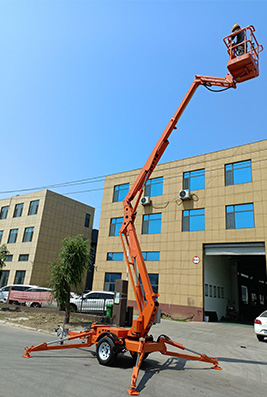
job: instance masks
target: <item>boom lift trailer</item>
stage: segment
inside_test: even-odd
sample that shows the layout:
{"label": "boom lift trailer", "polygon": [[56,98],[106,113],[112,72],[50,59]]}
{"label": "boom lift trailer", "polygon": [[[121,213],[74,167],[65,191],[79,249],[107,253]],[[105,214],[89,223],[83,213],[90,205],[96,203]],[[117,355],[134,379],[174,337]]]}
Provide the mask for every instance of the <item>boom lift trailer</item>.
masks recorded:
{"label": "boom lift trailer", "polygon": [[[224,38],[230,60],[227,65],[229,71],[225,78],[196,75],[191,86],[174,115],[170,120],[168,124],[132,187],[123,201],[124,213],[123,223],[119,232],[137,305],[139,316],[134,320],[131,328],[125,328],[93,323],[90,330],[82,332],[69,332],[69,336],[49,342],[45,342],[36,346],[26,347],[24,357],[33,357],[29,354],[36,351],[58,350],[96,345],[96,353],[99,363],[103,365],[110,365],[116,360],[117,354],[128,350],[136,361],[132,375],[131,386],[128,390],[129,395],[138,395],[139,393],[136,389],[137,378],[142,361],[150,353],[157,351],[163,354],[188,360],[196,360],[212,364],[211,368],[221,370],[218,360],[186,348],[181,344],[173,341],[165,335],[160,335],[155,342],[153,336],[148,334],[154,322],[159,306],[157,299],[159,294],[154,293],[149,278],[138,240],[134,224],[138,207],[144,187],[169,143],[168,139],[185,109],[198,87],[202,85],[208,88],[212,86],[227,88],[236,88],[236,84],[259,76],[259,54],[264,48],[258,44],[254,35],[255,28],[251,25],[240,30],[245,32],[244,54],[238,57],[237,46],[233,42],[233,34]],[[185,354],[167,350],[168,345],[187,351],[194,354]],[[61,344],[65,341],[71,341],[75,339],[80,339],[81,343]],[[135,204],[131,204],[135,198]],[[141,288],[142,282],[144,293]]]}

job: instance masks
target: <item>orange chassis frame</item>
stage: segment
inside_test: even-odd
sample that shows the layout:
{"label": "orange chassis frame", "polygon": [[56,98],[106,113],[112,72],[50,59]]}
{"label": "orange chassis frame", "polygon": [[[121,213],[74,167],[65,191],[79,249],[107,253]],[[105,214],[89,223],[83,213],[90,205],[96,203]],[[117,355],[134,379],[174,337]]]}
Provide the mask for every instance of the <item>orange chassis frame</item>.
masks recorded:
{"label": "orange chassis frame", "polygon": [[[140,201],[144,187],[169,143],[168,139],[173,129],[177,129],[176,125],[197,88],[201,85],[208,87],[213,86],[228,88],[236,88],[236,83],[246,81],[259,75],[259,63],[258,54],[264,48],[255,40],[253,25],[243,29],[245,33],[245,54],[238,57],[233,42],[233,35],[229,35],[224,39],[230,59],[227,65],[229,72],[224,78],[196,75],[193,82],[180,105],[168,124],[140,173],[132,187],[123,201],[124,216],[121,228],[119,232],[127,264],[128,271],[133,288],[139,314],[138,318],[134,320],[131,328],[122,328],[109,325],[107,326],[93,323],[90,330],[82,332],[69,332],[69,336],[50,342],[45,342],[36,346],[26,347],[24,357],[29,358],[31,352],[75,348],[101,344],[102,338],[107,337],[116,354],[127,350],[136,357],[136,363],[133,369],[130,389],[127,390],[130,395],[138,395],[139,393],[136,389],[137,378],[142,361],[147,354],[158,351],[164,355],[205,362],[212,364],[211,368],[221,370],[218,360],[186,348],[182,345],[169,339],[166,335],[159,336],[156,342],[148,334],[150,329],[154,322],[159,306],[157,299],[158,295],[153,292],[134,225],[137,207]],[[166,345],[188,351],[195,355],[172,352],[168,350]],[[81,343],[62,344],[66,341],[71,341],[77,338],[82,339]],[[135,198],[135,204],[130,204]],[[142,292],[141,283],[143,287],[144,293]]]}
{"label": "orange chassis frame", "polygon": [[[89,347],[99,342],[103,336],[107,336],[113,339],[119,351],[127,350],[131,352],[136,352],[137,354],[136,364],[133,369],[131,384],[131,388],[127,390],[130,395],[139,395],[139,393],[136,389],[136,383],[140,367],[145,354],[157,351],[164,355],[182,358],[188,360],[193,360],[206,362],[214,365],[210,368],[221,370],[217,359],[208,357],[207,355],[203,354],[187,349],[183,345],[171,340],[166,335],[161,335],[156,342],[143,338],[139,338],[139,340],[133,340],[128,337],[128,329],[119,327],[105,326],[93,323],[90,330],[82,332],[69,332],[69,336],[49,342],[45,342],[35,346],[25,347],[25,353],[21,356],[27,358],[33,357],[30,353],[39,351],[58,350],[85,347]],[[166,344],[195,354],[195,356],[187,354],[183,354],[170,351],[167,350]],[[80,343],[62,344],[62,342],[71,341],[78,338],[84,341]],[[57,345],[54,343],[60,343]]]}

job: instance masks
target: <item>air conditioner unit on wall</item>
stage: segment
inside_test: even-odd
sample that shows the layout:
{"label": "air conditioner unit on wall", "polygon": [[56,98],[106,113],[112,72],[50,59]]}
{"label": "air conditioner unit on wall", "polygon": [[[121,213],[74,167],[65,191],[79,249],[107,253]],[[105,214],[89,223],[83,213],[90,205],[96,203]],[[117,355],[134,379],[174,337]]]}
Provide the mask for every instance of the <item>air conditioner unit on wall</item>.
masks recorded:
{"label": "air conditioner unit on wall", "polygon": [[146,196],[145,196],[141,198],[141,203],[143,206],[148,205],[150,205],[151,201],[150,202],[150,197]]}
{"label": "air conditioner unit on wall", "polygon": [[183,190],[179,191],[179,198],[183,200],[186,200],[191,199],[190,191],[188,190]]}

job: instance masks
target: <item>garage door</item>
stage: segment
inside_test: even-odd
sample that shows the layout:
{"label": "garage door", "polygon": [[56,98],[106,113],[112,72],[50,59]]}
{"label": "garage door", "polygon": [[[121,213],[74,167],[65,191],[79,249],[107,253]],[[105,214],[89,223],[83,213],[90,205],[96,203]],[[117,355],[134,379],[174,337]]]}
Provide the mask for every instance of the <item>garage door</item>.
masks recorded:
{"label": "garage door", "polygon": [[265,243],[263,242],[259,242],[255,243],[242,243],[220,244],[205,244],[204,247],[204,254],[207,255],[265,255]]}

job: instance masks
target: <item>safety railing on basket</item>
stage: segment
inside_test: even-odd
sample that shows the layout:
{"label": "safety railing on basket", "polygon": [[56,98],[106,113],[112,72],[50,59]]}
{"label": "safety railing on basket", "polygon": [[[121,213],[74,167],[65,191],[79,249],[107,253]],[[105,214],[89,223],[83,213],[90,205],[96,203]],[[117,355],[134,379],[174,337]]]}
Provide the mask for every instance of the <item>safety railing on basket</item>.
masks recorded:
{"label": "safety railing on basket", "polygon": [[[256,66],[258,66],[259,60],[259,53],[263,50],[263,46],[258,43],[256,38],[254,34],[255,28],[251,25],[232,33],[224,38],[223,40],[227,48],[227,51],[229,55],[230,60],[242,55],[246,54],[250,54],[255,62]],[[239,40],[241,36],[242,40]]]}

